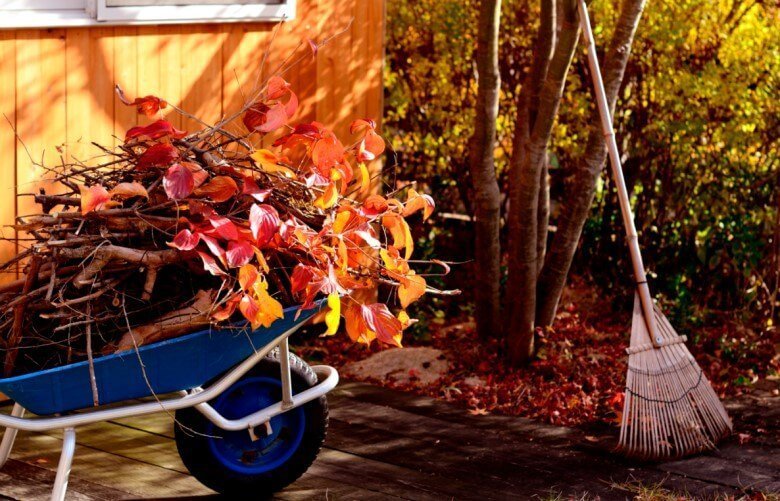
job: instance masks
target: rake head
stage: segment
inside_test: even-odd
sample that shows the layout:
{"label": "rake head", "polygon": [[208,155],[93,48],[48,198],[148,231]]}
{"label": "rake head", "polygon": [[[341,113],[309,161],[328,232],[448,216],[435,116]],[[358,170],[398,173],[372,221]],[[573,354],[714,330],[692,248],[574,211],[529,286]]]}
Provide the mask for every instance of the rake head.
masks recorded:
{"label": "rake head", "polygon": [[638,295],[635,296],[624,407],[618,449],[627,455],[647,459],[665,459],[683,456],[714,448],[719,440],[730,433],[732,424],[722,404],[699,366],[684,344],[685,338],[676,333],[660,310],[654,309],[656,327],[663,340],[659,349],[652,346]]}

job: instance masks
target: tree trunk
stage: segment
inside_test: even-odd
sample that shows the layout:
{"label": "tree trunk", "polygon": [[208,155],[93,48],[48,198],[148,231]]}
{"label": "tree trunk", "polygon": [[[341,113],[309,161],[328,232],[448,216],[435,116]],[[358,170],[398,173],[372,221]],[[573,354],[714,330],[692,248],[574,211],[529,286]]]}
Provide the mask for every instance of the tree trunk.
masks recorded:
{"label": "tree trunk", "polygon": [[470,144],[470,170],[474,191],[476,283],[475,294],[477,330],[483,338],[499,335],[501,330],[500,313],[500,249],[499,234],[500,212],[500,193],[496,178],[494,163],[494,155],[500,84],[498,60],[498,36],[500,21],[500,0],[483,0],[480,6],[476,60],[478,75],[478,91],[475,113],[475,128]]}
{"label": "tree trunk", "polygon": [[540,273],[544,262],[547,244],[547,236],[549,229],[550,203],[549,176],[549,154],[548,152],[543,163],[540,178],[540,186],[538,199],[537,230],[537,275]]}
{"label": "tree trunk", "polygon": [[[576,248],[593,200],[597,180],[603,168],[608,153],[597,111],[594,107],[592,124],[586,148],[585,154],[566,181],[562,207],[557,223],[557,229],[540,276],[537,294],[538,300],[536,319],[537,325],[544,326],[552,325],[557,307]],[[615,104],[629,57],[634,35],[646,0],[623,0],[616,28],[603,64],[602,72],[610,111],[614,112]]]}
{"label": "tree trunk", "polygon": [[565,81],[579,36],[577,21],[577,5],[575,0],[563,0],[560,32],[538,100],[538,108],[522,158],[517,178],[512,179],[516,184],[512,191],[515,196],[511,203],[512,218],[516,224],[509,230],[514,243],[510,251],[508,300],[511,304],[508,340],[510,357],[516,362],[526,362],[534,353],[534,332],[538,267],[538,252],[537,243],[539,224],[539,195],[543,165],[547,158],[547,148],[558,109]]}

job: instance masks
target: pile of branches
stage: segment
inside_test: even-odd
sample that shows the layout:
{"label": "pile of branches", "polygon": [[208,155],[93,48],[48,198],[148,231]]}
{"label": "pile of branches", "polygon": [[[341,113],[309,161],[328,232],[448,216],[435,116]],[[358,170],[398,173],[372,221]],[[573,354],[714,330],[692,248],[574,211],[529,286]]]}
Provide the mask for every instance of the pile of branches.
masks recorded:
{"label": "pile of branches", "polygon": [[[335,333],[343,316],[346,333],[356,342],[400,345],[402,332],[411,322],[404,309],[430,290],[424,278],[409,267],[413,243],[406,217],[428,217],[434,208],[433,199],[408,187],[394,194],[400,199],[366,194],[371,181],[366,164],[381,155],[386,147],[371,119],[354,120],[348,146],[318,122],[288,125],[298,105],[297,97],[282,77],[274,76],[235,114],[193,133],[178,130],[161,116],[165,107],[194,118],[154,95],[130,100],[117,88],[118,99],[149,117],[149,124],[128,129],[123,143],[114,149],[101,147],[100,161],[84,162],[63,157],[60,166],[45,166],[56,189],[34,195],[41,212],[17,218],[15,229],[24,250],[1,268],[6,272],[18,269],[22,278],[0,285],[0,331],[5,375],[18,374],[87,359],[140,346],[214,325],[225,326],[242,319],[258,329],[282,317],[285,306],[311,307],[317,299],[327,297],[326,334]],[[360,291],[374,289],[381,283],[395,288],[396,315],[385,303],[366,301]],[[254,147],[263,141],[274,144],[266,150]]]}

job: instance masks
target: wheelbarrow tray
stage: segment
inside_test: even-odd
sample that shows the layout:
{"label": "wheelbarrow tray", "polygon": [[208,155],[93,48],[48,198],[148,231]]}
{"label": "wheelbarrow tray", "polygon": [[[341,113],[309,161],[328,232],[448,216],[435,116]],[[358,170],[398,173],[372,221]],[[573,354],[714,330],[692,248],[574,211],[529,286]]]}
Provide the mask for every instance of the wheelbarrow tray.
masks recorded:
{"label": "wheelbarrow tray", "polygon": [[[98,357],[93,360],[100,405],[199,387],[223,373],[298,324],[305,322],[319,311],[321,303],[316,303],[312,308],[299,311],[298,305],[285,309],[283,318],[276,321],[268,328],[261,328],[253,331],[249,328],[207,329],[190,334],[114,354]],[[0,391],[29,411],[39,415],[48,415],[92,407],[93,401],[88,361],[75,363],[0,380]]]}

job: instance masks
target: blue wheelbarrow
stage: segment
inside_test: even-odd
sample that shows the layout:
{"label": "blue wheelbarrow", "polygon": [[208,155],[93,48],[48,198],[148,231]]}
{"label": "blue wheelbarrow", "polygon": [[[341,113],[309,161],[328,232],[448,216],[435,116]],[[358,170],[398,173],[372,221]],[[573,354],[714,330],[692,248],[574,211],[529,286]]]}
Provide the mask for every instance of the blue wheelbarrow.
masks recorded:
{"label": "blue wheelbarrow", "polygon": [[[298,307],[286,308],[284,317],[267,328],[252,331],[246,328],[204,330],[173,339],[143,346],[138,349],[96,358],[93,362],[101,407],[93,407],[88,362],[82,362],[0,380],[0,390],[15,401],[10,415],[0,415],[0,425],[6,428],[0,447],[0,468],[10,454],[18,430],[41,432],[54,429],[63,429],[63,445],[52,492],[51,500],[64,500],[75,448],[77,427],[97,422],[175,410],[175,437],[178,451],[185,466],[203,485],[228,496],[252,495],[261,498],[285,487],[303,474],[315,459],[324,441],[327,428],[328,412],[325,395],[338,384],[338,372],[330,366],[310,366],[289,351],[288,337],[319,311],[319,303],[313,308],[299,312]],[[136,400],[155,395],[155,401]],[[26,410],[38,416],[25,418]]]}

